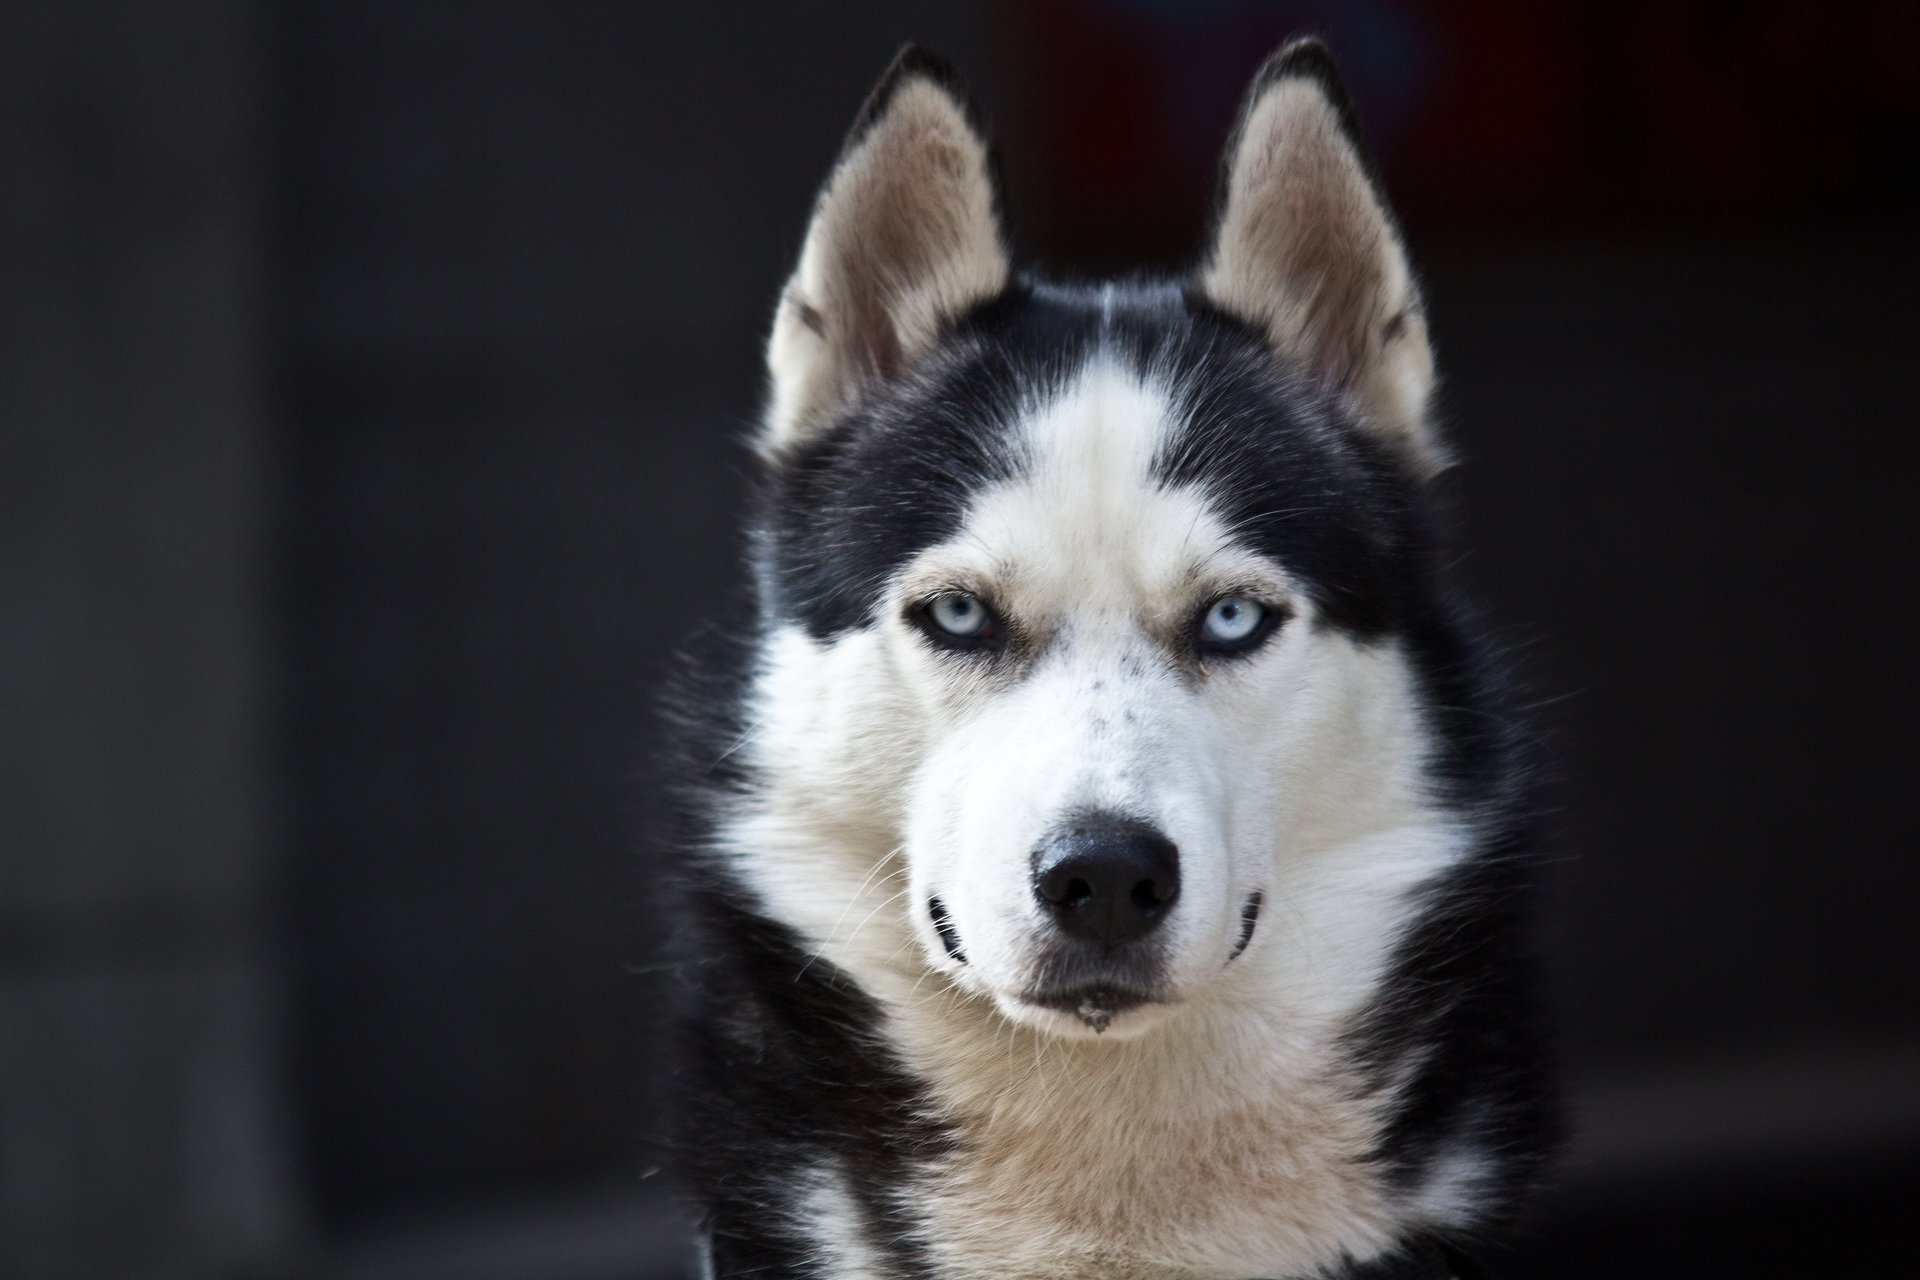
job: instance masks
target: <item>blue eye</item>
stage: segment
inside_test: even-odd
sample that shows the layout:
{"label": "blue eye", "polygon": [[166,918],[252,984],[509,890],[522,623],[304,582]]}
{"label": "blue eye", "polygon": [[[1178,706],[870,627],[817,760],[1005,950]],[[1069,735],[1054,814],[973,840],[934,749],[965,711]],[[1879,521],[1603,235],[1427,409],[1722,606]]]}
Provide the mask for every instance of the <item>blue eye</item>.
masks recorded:
{"label": "blue eye", "polygon": [[947,638],[962,642],[978,642],[994,638],[994,616],[983,602],[973,595],[962,592],[951,592],[934,598],[923,610],[929,629],[938,638]]}
{"label": "blue eye", "polygon": [[1201,621],[1200,638],[1203,646],[1219,651],[1232,651],[1250,647],[1268,634],[1269,611],[1257,602],[1240,596],[1227,596],[1216,601],[1208,608]]}

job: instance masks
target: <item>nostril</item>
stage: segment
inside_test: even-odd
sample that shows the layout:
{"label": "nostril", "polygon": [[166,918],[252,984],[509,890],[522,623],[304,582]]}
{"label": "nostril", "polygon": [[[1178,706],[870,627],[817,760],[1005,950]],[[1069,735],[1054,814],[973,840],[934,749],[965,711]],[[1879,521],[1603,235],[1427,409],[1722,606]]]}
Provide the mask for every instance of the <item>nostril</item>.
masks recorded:
{"label": "nostril", "polygon": [[1070,909],[1082,907],[1091,902],[1094,896],[1094,888],[1087,879],[1070,874],[1070,869],[1055,868],[1041,878],[1040,889],[1042,896],[1050,903],[1056,906]]}
{"label": "nostril", "polygon": [[1131,897],[1136,908],[1143,911],[1152,911],[1161,909],[1170,904],[1178,895],[1178,884],[1170,884],[1164,890],[1159,880],[1147,879],[1138,882],[1132,890]]}

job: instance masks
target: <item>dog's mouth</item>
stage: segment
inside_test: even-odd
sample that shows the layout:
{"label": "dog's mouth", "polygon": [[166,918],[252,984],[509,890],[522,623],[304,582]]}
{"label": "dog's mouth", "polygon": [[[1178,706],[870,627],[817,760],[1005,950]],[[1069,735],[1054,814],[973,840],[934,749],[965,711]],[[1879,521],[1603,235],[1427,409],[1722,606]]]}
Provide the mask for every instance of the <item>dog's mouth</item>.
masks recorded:
{"label": "dog's mouth", "polygon": [[[1165,985],[1160,956],[1148,950],[1123,958],[1058,950],[1041,967],[1037,984],[1019,992],[1000,991],[995,997],[1005,1012],[1021,1021],[1052,1021],[1046,1015],[1062,1015],[1098,1035],[1104,1034],[1121,1016],[1146,1007],[1180,1003]],[[951,913],[939,896],[926,899],[927,914],[947,958],[960,967],[969,967],[969,958]],[[1242,955],[1253,941],[1264,903],[1264,892],[1255,891],[1243,902],[1237,936],[1225,962],[1230,965]]]}
{"label": "dog's mouth", "polygon": [[1146,991],[1117,983],[1095,982],[1072,987],[1030,991],[1022,994],[1021,1001],[1027,1005],[1069,1015],[1097,1034],[1104,1033],[1118,1016],[1148,1005],[1164,1003],[1162,998]]}

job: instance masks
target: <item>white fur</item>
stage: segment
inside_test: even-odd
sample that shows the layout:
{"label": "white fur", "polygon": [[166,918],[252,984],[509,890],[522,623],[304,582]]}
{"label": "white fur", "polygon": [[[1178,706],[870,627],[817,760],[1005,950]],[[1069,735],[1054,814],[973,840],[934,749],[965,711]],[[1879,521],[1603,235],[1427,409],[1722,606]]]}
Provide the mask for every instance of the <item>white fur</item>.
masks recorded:
{"label": "white fur", "polygon": [[1402,1210],[1409,1219],[1426,1225],[1441,1226],[1471,1220],[1497,1177],[1497,1171],[1487,1151],[1470,1139],[1461,1139],[1445,1149],[1433,1162],[1420,1186]]}
{"label": "white fur", "polygon": [[792,1226],[812,1242],[812,1260],[822,1273],[838,1280],[891,1280],[883,1255],[867,1240],[861,1228],[863,1214],[847,1186],[844,1171],[830,1164],[809,1171],[807,1188],[799,1200],[799,1208]]}
{"label": "white fur", "polygon": [[[772,636],[757,677],[746,753],[766,785],[721,841],[762,904],[881,1002],[890,1037],[959,1136],[959,1149],[915,1202],[942,1275],[977,1276],[1232,1277],[1306,1275],[1347,1251],[1362,1259],[1384,1247],[1412,1212],[1447,1220],[1475,1180],[1474,1155],[1463,1149],[1412,1208],[1389,1195],[1366,1160],[1390,1097],[1362,1086],[1334,1041],[1376,991],[1422,887],[1464,854],[1468,833],[1430,803],[1421,785],[1427,751],[1408,663],[1391,643],[1360,645],[1319,621],[1285,569],[1237,545],[1201,490],[1159,488],[1148,469],[1169,425],[1169,390],[1100,360],[1025,423],[1023,475],[978,494],[959,533],[899,572],[872,624],[823,644],[792,628]],[[1183,893],[1167,924],[1173,1002],[1123,1014],[1105,1036],[1018,1000],[1046,930],[1030,886],[1029,850],[1069,808],[1116,805],[1158,823],[1180,848]],[[1032,636],[1031,659],[1017,670],[936,653],[905,619],[913,602],[945,588],[978,591]],[[1215,595],[1253,589],[1295,615],[1254,655],[1195,668],[1171,655],[1166,637]],[[925,906],[937,893],[948,906],[971,963],[946,957]],[[847,1276],[870,1275],[870,1260],[833,1225],[823,1237]],[[1229,963],[1247,895],[1259,889],[1267,904],[1250,948]],[[853,1222],[838,1183],[827,1181],[821,1208]]]}

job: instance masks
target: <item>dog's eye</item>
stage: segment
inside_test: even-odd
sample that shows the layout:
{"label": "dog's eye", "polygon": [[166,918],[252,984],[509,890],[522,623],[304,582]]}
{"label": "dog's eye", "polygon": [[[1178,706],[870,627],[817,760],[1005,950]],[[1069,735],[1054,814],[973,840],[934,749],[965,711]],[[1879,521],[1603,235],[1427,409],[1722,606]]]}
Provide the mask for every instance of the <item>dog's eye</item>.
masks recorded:
{"label": "dog's eye", "polygon": [[1264,606],[1246,597],[1227,596],[1214,601],[1201,618],[1199,629],[1200,645],[1205,650],[1216,652],[1231,652],[1247,649],[1261,641],[1272,629],[1273,614]]}
{"label": "dog's eye", "polygon": [[937,640],[969,647],[990,643],[997,638],[997,627],[993,614],[977,596],[962,592],[950,592],[933,598],[921,611],[927,631]]}

